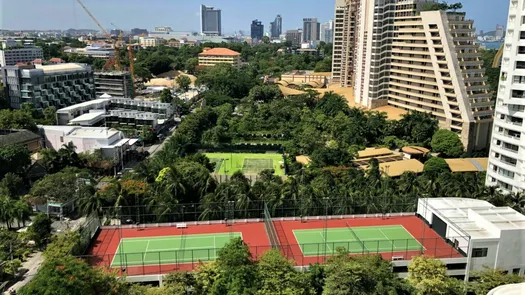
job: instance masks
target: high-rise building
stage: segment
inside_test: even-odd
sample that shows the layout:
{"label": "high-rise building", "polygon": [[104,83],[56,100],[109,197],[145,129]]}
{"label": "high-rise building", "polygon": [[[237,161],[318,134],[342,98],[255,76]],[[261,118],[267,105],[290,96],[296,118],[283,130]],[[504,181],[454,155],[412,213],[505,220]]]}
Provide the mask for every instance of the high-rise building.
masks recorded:
{"label": "high-rise building", "polygon": [[274,21],[270,23],[270,37],[273,38],[279,38],[282,33],[282,17],[279,15],[278,14]]}
{"label": "high-rise building", "polygon": [[261,21],[257,20],[253,20],[251,24],[251,36],[252,40],[254,40],[261,41],[264,35],[264,26]]}
{"label": "high-rise building", "polygon": [[135,28],[131,30],[131,35],[135,36],[144,35],[148,35],[148,30],[146,29]]}
{"label": "high-rise building", "polygon": [[320,41],[327,43],[333,43],[333,20],[331,20],[327,23],[321,24],[320,29]]}
{"label": "high-rise building", "polygon": [[301,44],[302,38],[302,31],[299,29],[295,30],[287,30],[285,35],[285,39],[286,41],[291,43],[293,47],[294,46],[298,46]]}
{"label": "high-rise building", "polygon": [[319,41],[320,39],[320,24],[317,20],[317,18],[304,18],[303,21],[303,26],[302,41],[304,42]]}
{"label": "high-rise building", "polygon": [[58,109],[74,104],[91,100],[95,98],[95,89],[93,71],[89,65],[73,63],[63,63],[65,64],[48,65],[8,66],[1,68],[3,82],[8,100],[11,107],[16,109],[20,108],[23,103],[32,103],[38,109],[44,109],[50,106],[53,106]]}
{"label": "high-rise building", "polygon": [[12,66],[18,63],[26,63],[31,62],[36,59],[43,59],[43,49],[29,44],[22,45],[13,40],[8,39],[0,44],[0,67],[7,66]]}
{"label": "high-rise building", "polygon": [[336,0],[335,11],[335,16],[333,28],[333,43],[332,66],[332,81],[338,83],[343,87],[349,87],[353,86],[354,80],[354,73],[355,53],[357,38],[357,14],[359,10],[361,0]]}
{"label": "high-rise building", "polygon": [[521,46],[525,39],[525,27],[522,21],[525,16],[525,12],[520,8],[525,6],[525,0],[511,0],[508,21],[508,28],[505,40],[501,68],[495,115],[487,173],[487,186],[497,186],[506,192],[516,192],[525,190],[525,127],[524,123],[525,115],[525,46]]}
{"label": "high-rise building", "polygon": [[502,25],[497,25],[496,28],[494,36],[495,40],[498,41],[502,40],[504,36],[504,26]]}
{"label": "high-rise building", "polygon": [[[358,11],[349,13],[348,17],[355,17],[355,28],[342,24],[342,31],[350,27],[350,33],[344,34],[340,37],[341,32],[339,19],[347,8],[350,12],[352,1],[337,0],[336,5],[336,18],[334,39],[334,79],[340,73],[340,82],[342,86],[353,86],[356,103],[371,108],[388,105],[403,109],[429,113],[439,121],[440,127],[456,132],[468,152],[488,148],[493,118],[493,106],[492,95],[489,90],[478,45],[475,41],[475,34],[472,21],[466,19],[464,13],[437,11],[422,11],[429,1],[423,0],[406,0],[402,1],[382,0],[362,0],[355,6]],[[343,42],[343,49],[338,48],[339,37]]]}
{"label": "high-rise building", "polygon": [[113,72],[94,72],[94,79],[96,96],[102,96],[103,94],[107,94],[113,97],[117,97],[134,98],[134,87],[130,72],[115,71]]}
{"label": "high-rise building", "polygon": [[201,5],[201,32],[203,35],[214,36],[221,36],[222,32],[221,25],[221,10],[213,7],[208,7],[204,5]]}

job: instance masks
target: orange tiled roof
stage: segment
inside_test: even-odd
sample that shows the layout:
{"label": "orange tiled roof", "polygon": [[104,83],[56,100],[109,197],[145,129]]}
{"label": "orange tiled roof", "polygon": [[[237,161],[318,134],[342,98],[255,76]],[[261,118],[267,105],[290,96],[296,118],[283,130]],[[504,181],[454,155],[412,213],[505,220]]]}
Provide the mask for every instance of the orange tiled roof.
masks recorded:
{"label": "orange tiled roof", "polygon": [[199,54],[199,55],[206,56],[238,56],[241,54],[237,52],[226,48],[214,48],[205,51]]}

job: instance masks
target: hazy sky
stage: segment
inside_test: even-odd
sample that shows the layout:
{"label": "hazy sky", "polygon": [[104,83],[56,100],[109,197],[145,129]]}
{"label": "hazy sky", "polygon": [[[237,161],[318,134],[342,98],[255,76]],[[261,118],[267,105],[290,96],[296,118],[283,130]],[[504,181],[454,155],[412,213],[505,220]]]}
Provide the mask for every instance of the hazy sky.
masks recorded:
{"label": "hazy sky", "polygon": [[[317,17],[321,22],[325,22],[332,18],[334,13],[334,0],[83,0],[83,2],[106,28],[111,29],[113,23],[120,28],[126,30],[136,27],[150,30],[156,26],[170,26],[177,31],[196,31],[200,30],[199,19],[200,4],[222,8],[222,16],[223,32],[230,33],[240,30],[248,31],[252,20],[259,19],[264,23],[266,31],[277,14],[281,14],[283,18],[283,30],[297,28],[302,26],[302,18],[309,17]],[[40,29],[97,28],[93,22],[75,0],[0,0],[0,29]],[[496,24],[506,24],[509,0],[449,0],[449,2],[462,1],[468,17],[474,19],[476,28],[487,31],[495,29]]]}

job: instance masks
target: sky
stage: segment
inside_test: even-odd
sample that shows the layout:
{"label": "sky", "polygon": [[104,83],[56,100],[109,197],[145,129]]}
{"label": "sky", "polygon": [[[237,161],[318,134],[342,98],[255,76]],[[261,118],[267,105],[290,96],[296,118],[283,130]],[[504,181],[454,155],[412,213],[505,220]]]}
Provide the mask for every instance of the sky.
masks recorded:
{"label": "sky", "polygon": [[[112,22],[117,27],[124,30],[129,30],[136,27],[151,30],[156,26],[170,26],[176,31],[199,31],[200,27],[199,17],[200,3],[222,9],[222,22],[223,32],[229,34],[243,30],[248,34],[252,19],[259,19],[265,26],[265,31],[269,30],[269,24],[279,13],[283,19],[283,31],[287,29],[294,29],[302,27],[302,19],[317,17],[320,22],[326,22],[334,16],[334,0],[82,0],[91,12],[106,29],[113,29]],[[0,29],[24,30],[35,29],[43,30],[48,29],[99,29],[75,0],[0,0]],[[467,11],[467,17],[475,20],[475,27],[479,30],[489,31],[494,30],[497,24],[505,24],[510,0],[450,0],[449,2],[461,1],[464,6],[463,11]]]}

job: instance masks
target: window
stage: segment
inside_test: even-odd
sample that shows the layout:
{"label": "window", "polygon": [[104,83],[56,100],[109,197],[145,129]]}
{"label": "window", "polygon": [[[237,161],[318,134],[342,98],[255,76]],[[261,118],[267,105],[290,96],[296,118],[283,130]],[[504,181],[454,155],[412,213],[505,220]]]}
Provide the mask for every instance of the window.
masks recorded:
{"label": "window", "polygon": [[472,257],[485,257],[487,256],[488,248],[474,248],[472,251]]}
{"label": "window", "polygon": [[514,268],[512,271],[513,274],[519,275],[520,271],[520,268]]}

